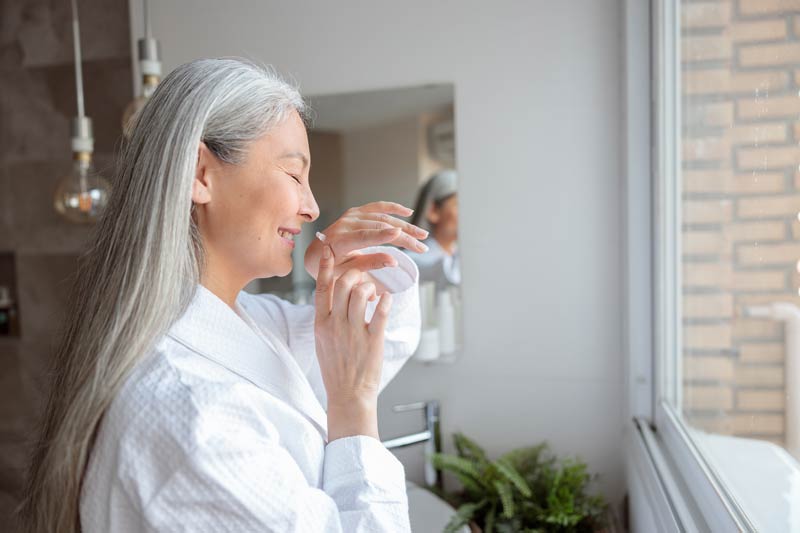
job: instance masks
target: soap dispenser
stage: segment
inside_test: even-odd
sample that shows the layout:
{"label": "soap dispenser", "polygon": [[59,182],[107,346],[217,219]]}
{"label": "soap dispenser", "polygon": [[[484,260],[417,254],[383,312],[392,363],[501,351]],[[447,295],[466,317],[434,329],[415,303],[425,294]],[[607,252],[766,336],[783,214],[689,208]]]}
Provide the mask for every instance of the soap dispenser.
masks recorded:
{"label": "soap dispenser", "polygon": [[420,295],[421,315],[422,328],[420,340],[418,347],[414,355],[415,359],[421,362],[429,362],[434,361],[440,357],[440,345],[439,330],[436,323],[437,319],[435,308],[435,286],[434,282],[430,281],[419,284]]}

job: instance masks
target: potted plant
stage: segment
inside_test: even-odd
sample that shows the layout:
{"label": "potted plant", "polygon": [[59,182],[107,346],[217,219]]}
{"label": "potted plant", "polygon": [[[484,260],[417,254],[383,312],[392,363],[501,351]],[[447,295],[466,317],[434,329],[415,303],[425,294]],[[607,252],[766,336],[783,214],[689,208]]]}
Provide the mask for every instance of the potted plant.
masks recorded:
{"label": "potted plant", "polygon": [[593,478],[588,472],[585,464],[575,459],[559,460],[550,452],[546,444],[514,450],[495,460],[490,460],[482,448],[462,434],[456,433],[453,437],[457,455],[433,453],[432,460],[435,467],[455,474],[462,486],[462,490],[448,493],[439,491],[438,495],[456,507],[456,513],[445,529],[445,533],[453,533],[466,524],[477,525],[486,533],[535,533],[543,532],[580,533],[597,532],[606,528],[607,505],[601,496],[590,494],[587,489]]}

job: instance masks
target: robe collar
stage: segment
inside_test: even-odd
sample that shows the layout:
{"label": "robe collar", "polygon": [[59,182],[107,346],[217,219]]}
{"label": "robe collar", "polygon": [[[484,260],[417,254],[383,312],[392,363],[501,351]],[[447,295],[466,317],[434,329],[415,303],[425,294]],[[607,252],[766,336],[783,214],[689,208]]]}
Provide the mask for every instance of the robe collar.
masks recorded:
{"label": "robe collar", "polygon": [[233,372],[263,390],[296,408],[317,427],[323,438],[327,441],[327,414],[317,399],[306,377],[294,359],[285,343],[270,331],[269,325],[255,323],[241,303],[243,299],[241,293],[236,302],[238,314],[224,302],[202,285],[198,285],[194,298],[183,315],[173,325],[167,335],[193,351]]}

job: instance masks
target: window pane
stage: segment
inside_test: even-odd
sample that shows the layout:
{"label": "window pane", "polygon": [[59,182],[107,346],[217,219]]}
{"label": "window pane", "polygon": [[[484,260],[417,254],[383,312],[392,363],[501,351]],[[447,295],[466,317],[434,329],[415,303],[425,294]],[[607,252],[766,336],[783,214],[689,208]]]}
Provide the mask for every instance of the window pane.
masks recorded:
{"label": "window pane", "polygon": [[[746,500],[753,496],[743,493],[736,480],[746,468],[731,464],[757,461],[741,455],[741,449],[755,450],[754,457],[774,453],[778,459],[788,458],[783,449],[800,458],[800,414],[792,404],[800,393],[800,341],[786,334],[795,326],[800,336],[800,169],[800,95],[800,2],[789,0],[741,0],[729,2],[684,2],[680,2],[681,108],[681,298],[682,366],[680,408],[686,421],[697,430],[696,439],[721,478],[732,485],[733,496]],[[748,501],[740,502],[747,511]]]}

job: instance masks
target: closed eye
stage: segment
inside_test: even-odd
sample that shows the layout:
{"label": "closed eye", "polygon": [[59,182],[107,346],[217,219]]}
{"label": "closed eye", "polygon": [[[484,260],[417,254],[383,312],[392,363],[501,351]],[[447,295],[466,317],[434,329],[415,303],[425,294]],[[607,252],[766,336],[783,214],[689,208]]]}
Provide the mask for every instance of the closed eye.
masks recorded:
{"label": "closed eye", "polygon": [[300,184],[302,183],[298,176],[293,175],[289,174],[298,184]]}

